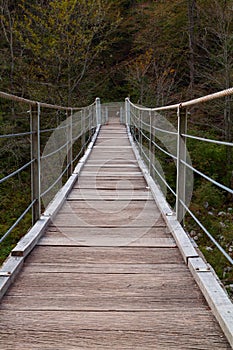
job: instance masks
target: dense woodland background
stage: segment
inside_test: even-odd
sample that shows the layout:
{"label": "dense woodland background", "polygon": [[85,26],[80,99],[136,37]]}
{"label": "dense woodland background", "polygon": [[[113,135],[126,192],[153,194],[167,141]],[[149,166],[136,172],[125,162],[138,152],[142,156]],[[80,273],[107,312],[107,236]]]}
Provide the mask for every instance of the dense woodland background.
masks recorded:
{"label": "dense woodland background", "polygon": [[[83,106],[93,102],[96,96],[100,97],[102,102],[122,101],[129,95],[133,102],[152,107],[190,99],[232,87],[233,73],[233,0],[157,0],[152,1],[100,0],[0,0],[0,90],[31,99],[61,105]],[[222,192],[217,188],[197,178],[195,179],[194,198],[191,207],[231,255],[233,251],[233,211],[232,196]],[[219,101],[190,109],[189,126],[193,133],[200,136],[232,141],[233,131],[232,97],[227,97]],[[232,156],[232,148],[197,142],[190,142],[189,147],[193,163],[202,171],[233,189]],[[29,195],[24,185],[28,178],[26,174],[0,188],[1,235],[3,234],[22,209]],[[233,282],[232,270],[194,223],[187,216],[186,223],[187,230],[198,243],[209,260],[215,267],[219,275],[228,285]],[[0,178],[24,163],[27,147],[26,141],[0,140],[0,155],[1,161]],[[0,115],[0,125],[1,133],[21,130],[25,123],[14,107],[1,100]],[[168,162],[166,175],[170,181],[174,181],[174,170]],[[2,258],[7,254],[14,243],[14,239],[4,244]],[[16,241],[21,233],[20,227],[13,236]],[[12,192],[17,203],[12,203]],[[5,210],[11,205],[11,214]]]}

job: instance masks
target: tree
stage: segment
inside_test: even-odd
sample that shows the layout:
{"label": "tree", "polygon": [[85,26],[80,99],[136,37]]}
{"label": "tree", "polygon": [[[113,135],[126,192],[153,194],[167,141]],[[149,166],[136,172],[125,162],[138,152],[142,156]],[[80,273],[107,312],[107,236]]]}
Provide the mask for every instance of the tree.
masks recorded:
{"label": "tree", "polygon": [[[232,0],[212,0],[205,2],[201,2],[198,7],[201,29],[199,41],[199,51],[200,55],[199,60],[199,68],[198,73],[203,87],[209,92],[231,88],[233,81],[233,34],[233,5]],[[224,124],[221,126],[223,131],[224,139],[229,142],[232,142],[233,138],[233,126],[232,103],[232,96],[226,96],[224,102],[220,101],[216,101],[213,105],[213,117],[215,118],[223,112],[224,118]],[[231,164],[232,160],[232,147],[227,147],[227,164]],[[229,178],[233,175],[229,170]]]}
{"label": "tree", "polygon": [[[117,27],[120,20],[117,12],[113,18],[111,10],[113,6],[113,2],[104,0],[79,0],[66,0],[36,1],[22,0],[17,4],[13,27],[15,35],[15,39],[19,45],[17,55],[14,59],[15,65],[17,67],[16,74],[17,85],[21,86],[21,92],[25,91],[28,97],[40,99],[47,99],[47,96],[54,96],[53,101],[59,96],[60,103],[61,102],[70,104],[75,97],[84,95],[80,88],[80,84],[93,64],[109,44],[108,39]],[[5,10],[2,22],[5,23],[7,14]]]}
{"label": "tree", "polygon": [[[13,3],[9,0],[1,0],[0,9],[1,36],[0,36],[2,44],[2,65],[3,65],[2,69],[9,77],[10,84],[10,88],[13,93],[14,89],[14,70],[15,62],[14,31],[14,7]],[[9,56],[10,58],[8,61],[6,53],[8,50],[10,54]],[[1,81],[3,78],[1,76]],[[9,70],[8,68],[9,65]]]}
{"label": "tree", "polygon": [[188,26],[189,46],[189,60],[190,78],[190,82],[189,86],[192,93],[194,85],[195,77],[195,21],[197,9],[196,6],[196,0],[187,0],[188,10]]}
{"label": "tree", "polygon": [[188,44],[186,32],[187,24],[187,13],[183,0],[169,2],[160,1],[138,4],[134,20],[137,28],[134,35],[134,45],[130,53],[134,58],[127,64],[127,75],[128,83],[134,92],[134,95],[137,100],[144,104],[160,105],[170,103],[174,98],[178,98],[177,93],[174,97],[175,92],[179,86],[182,95],[183,86],[187,87],[187,77],[189,73],[187,61],[188,49]]}

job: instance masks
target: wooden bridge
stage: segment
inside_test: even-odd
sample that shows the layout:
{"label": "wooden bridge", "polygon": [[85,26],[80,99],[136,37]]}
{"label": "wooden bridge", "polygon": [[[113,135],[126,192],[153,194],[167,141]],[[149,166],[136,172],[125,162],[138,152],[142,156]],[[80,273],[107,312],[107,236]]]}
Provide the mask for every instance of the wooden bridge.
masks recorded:
{"label": "wooden bridge", "polygon": [[231,303],[212,270],[193,245],[174,216],[155,183],[151,179],[140,157],[128,128],[119,122],[119,118],[110,117],[106,124],[98,127],[84,156],[78,164],[68,182],[32,229],[18,244],[2,268],[0,276],[2,302],[0,309],[0,349],[67,349],[212,349],[230,349],[233,344],[233,309]]}

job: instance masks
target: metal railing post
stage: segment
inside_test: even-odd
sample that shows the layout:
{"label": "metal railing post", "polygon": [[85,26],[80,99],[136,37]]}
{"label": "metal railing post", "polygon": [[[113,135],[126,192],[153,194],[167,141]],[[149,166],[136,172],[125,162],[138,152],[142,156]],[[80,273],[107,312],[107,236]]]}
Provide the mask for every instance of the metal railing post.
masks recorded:
{"label": "metal railing post", "polygon": [[31,136],[31,159],[34,160],[31,166],[31,188],[32,200],[34,203],[32,209],[32,225],[40,218],[41,214],[41,180],[40,175],[41,177],[40,146],[40,103],[37,103],[37,110],[33,112],[33,108],[31,105],[30,112]]}
{"label": "metal railing post", "polygon": [[91,134],[91,118],[93,114],[92,110],[90,111],[89,109],[88,114],[88,140],[90,140]]}
{"label": "metal railing post", "polygon": [[142,139],[143,139],[142,134],[142,111],[139,110],[139,131],[140,129],[139,133],[140,132],[139,136],[140,152],[141,157],[143,157],[142,142],[143,144]]}
{"label": "metal railing post", "polygon": [[84,151],[85,143],[86,132],[85,129],[85,109],[81,111],[81,133],[82,131],[81,138],[81,146]]}
{"label": "metal railing post", "polygon": [[129,98],[126,98],[125,101],[125,114],[126,124],[130,125],[128,126],[130,127],[131,120],[130,119],[131,115],[130,117],[130,107]]}
{"label": "metal railing post", "polygon": [[107,125],[108,122],[108,108],[106,105],[105,112],[105,118],[106,120],[105,121]]}
{"label": "metal railing post", "polygon": [[121,106],[120,108],[120,124],[124,123],[123,122],[123,110]]}
{"label": "metal railing post", "polygon": [[73,131],[73,111],[71,108],[71,112],[69,116],[69,113],[67,109],[67,118],[68,122],[67,133],[67,164],[68,168],[67,173],[68,177],[72,175],[73,169]]}
{"label": "metal railing post", "polygon": [[186,137],[181,135],[187,133],[187,115],[186,111],[182,110],[180,105],[177,110],[178,121],[177,144],[177,164],[176,199],[176,217],[179,222],[183,221],[185,213],[185,209],[180,201],[185,203],[186,191],[186,166],[182,162],[182,160],[186,162]]}
{"label": "metal railing post", "polygon": [[100,98],[97,97],[96,100],[96,122],[97,126],[99,123],[100,125],[102,121],[101,120],[101,111]]}

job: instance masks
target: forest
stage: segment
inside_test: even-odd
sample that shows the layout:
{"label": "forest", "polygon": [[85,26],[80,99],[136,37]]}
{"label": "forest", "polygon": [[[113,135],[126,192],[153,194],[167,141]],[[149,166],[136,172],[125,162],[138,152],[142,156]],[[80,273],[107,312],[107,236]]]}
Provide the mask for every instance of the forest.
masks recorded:
{"label": "forest", "polygon": [[[0,0],[0,90],[22,97],[54,104],[79,107],[92,103],[97,96],[104,102],[123,101],[128,96],[135,103],[150,107],[166,105],[195,98],[232,87],[233,73],[233,0],[128,0]],[[191,207],[220,241],[229,254],[233,255],[233,198],[212,185],[197,179],[195,185]],[[233,128],[232,97],[227,96],[224,100],[201,106],[190,110],[189,124],[193,134],[229,142],[233,142]],[[198,169],[204,172],[209,171],[216,180],[233,189],[232,148],[201,143],[190,142],[190,153],[194,164],[198,164]],[[25,200],[22,194],[25,178],[20,178],[0,188],[0,211],[1,215],[0,236],[13,221]],[[233,282],[233,269],[217,252],[203,232],[187,217],[186,228],[229,289]],[[0,138],[0,155],[1,161],[0,178],[13,170],[25,160],[25,145],[23,140],[19,145],[12,141],[5,143]],[[22,129],[22,121],[16,117],[14,108],[1,99],[0,114],[0,133],[15,132]],[[21,234],[22,229],[17,229],[12,239],[8,240],[1,251],[1,260],[3,260]],[[5,211],[10,204],[12,191],[16,202],[11,214]],[[168,163],[166,177],[173,182],[173,170]]]}

